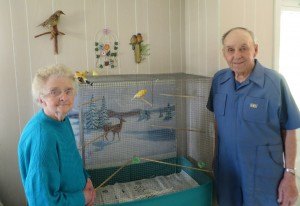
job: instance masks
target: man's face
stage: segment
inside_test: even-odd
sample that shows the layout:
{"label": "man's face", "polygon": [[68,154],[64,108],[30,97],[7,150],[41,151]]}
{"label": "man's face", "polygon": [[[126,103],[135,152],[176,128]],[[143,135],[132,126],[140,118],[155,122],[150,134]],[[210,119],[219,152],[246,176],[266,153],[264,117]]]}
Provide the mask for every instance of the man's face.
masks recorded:
{"label": "man's face", "polygon": [[55,119],[60,120],[64,119],[64,118],[71,109],[73,107],[75,91],[71,80],[65,77],[59,77],[51,76],[47,81],[44,87],[45,92],[43,96],[40,101],[41,101],[44,112],[49,116]]}
{"label": "man's face", "polygon": [[247,73],[251,71],[254,67],[255,63],[254,61],[256,54],[257,56],[258,49],[258,45],[254,43],[250,35],[250,34],[243,30],[238,29],[233,31],[228,34],[224,40],[223,51],[224,58],[226,59],[227,63],[232,70],[236,73],[238,74]]}

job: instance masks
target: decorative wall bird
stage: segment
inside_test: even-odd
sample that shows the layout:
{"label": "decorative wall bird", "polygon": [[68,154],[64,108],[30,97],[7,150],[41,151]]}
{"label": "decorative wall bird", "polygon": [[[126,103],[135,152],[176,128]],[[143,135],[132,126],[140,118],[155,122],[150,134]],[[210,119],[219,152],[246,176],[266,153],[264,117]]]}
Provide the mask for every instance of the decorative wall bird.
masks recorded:
{"label": "decorative wall bird", "polygon": [[131,39],[130,40],[130,45],[132,45],[132,49],[135,50],[135,46],[137,43],[137,35],[132,35]]}
{"label": "decorative wall bird", "polygon": [[76,71],[74,77],[76,79],[81,83],[86,83],[92,86],[93,84],[93,82],[88,81],[86,77],[88,73],[87,71],[82,71],[84,72],[80,71]]}
{"label": "decorative wall bird", "polygon": [[42,23],[38,25],[48,29],[51,31],[45,32],[43,33],[35,36],[35,38],[39,37],[43,35],[49,34],[51,35],[50,39],[54,39],[54,50],[55,54],[58,54],[58,47],[57,36],[60,35],[65,35],[64,33],[59,31],[57,27],[57,25],[59,21],[60,15],[62,14],[66,15],[60,10],[58,10],[53,14],[46,20]]}
{"label": "decorative wall bird", "polygon": [[136,35],[132,35],[131,40],[130,38],[130,43],[129,43],[134,51],[135,62],[138,63],[140,63],[145,57],[149,55],[148,50],[149,50],[148,45],[143,44],[143,37],[141,33],[137,33]]}
{"label": "decorative wall bird", "polygon": [[56,26],[59,20],[61,14],[65,15],[63,11],[59,10],[58,10],[53,14],[52,14],[49,18],[39,25],[37,26],[41,26],[49,29],[52,29],[53,26]]}
{"label": "decorative wall bird", "polygon": [[141,34],[142,33],[137,33],[136,38],[137,38],[137,42],[139,45],[142,41],[143,43],[143,38]]}

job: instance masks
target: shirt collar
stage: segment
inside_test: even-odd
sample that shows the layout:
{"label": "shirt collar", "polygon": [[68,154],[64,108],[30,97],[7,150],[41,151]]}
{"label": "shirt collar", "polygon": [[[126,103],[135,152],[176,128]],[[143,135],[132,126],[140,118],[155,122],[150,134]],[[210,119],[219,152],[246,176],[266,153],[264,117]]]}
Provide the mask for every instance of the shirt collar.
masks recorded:
{"label": "shirt collar", "polygon": [[255,65],[254,69],[250,75],[249,80],[250,80],[261,87],[262,89],[264,85],[264,79],[265,77],[263,67],[259,62],[258,60],[255,60]]}
{"label": "shirt collar", "polygon": [[[259,61],[255,59],[255,66],[253,70],[248,79],[261,87],[265,86],[264,85],[264,74],[263,67],[259,62]],[[234,81],[234,74],[230,68],[222,77],[220,80],[221,85],[223,83],[224,83],[230,79],[233,79]]]}

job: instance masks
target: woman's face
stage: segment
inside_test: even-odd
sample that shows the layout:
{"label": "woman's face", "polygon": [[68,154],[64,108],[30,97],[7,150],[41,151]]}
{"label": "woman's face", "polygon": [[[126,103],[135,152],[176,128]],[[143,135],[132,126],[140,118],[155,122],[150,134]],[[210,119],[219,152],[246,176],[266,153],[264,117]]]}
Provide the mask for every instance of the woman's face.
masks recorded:
{"label": "woman's face", "polygon": [[40,100],[41,105],[44,110],[45,114],[59,121],[62,121],[73,106],[75,93],[74,88],[72,82],[69,78],[65,77],[59,77],[51,76],[47,81],[43,89],[43,95],[41,95]]}

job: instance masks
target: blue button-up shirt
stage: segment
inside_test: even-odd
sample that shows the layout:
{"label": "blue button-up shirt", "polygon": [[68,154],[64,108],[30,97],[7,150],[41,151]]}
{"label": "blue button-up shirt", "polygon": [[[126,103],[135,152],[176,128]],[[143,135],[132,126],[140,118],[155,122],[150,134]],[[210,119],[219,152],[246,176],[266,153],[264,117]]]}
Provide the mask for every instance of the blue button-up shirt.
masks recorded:
{"label": "blue button-up shirt", "polygon": [[234,74],[231,69],[223,69],[216,73],[213,79],[212,86],[209,99],[207,104],[207,108],[214,113],[218,128],[217,163],[216,168],[217,184],[233,184],[232,181],[237,181],[240,187],[247,188],[243,199],[255,196],[256,192],[264,195],[271,194],[277,194],[278,182],[281,178],[283,170],[283,143],[281,135],[281,130],[293,130],[300,127],[300,114],[286,82],[282,75],[275,71],[264,67],[256,60],[255,67],[248,79],[240,84],[236,83]]}

